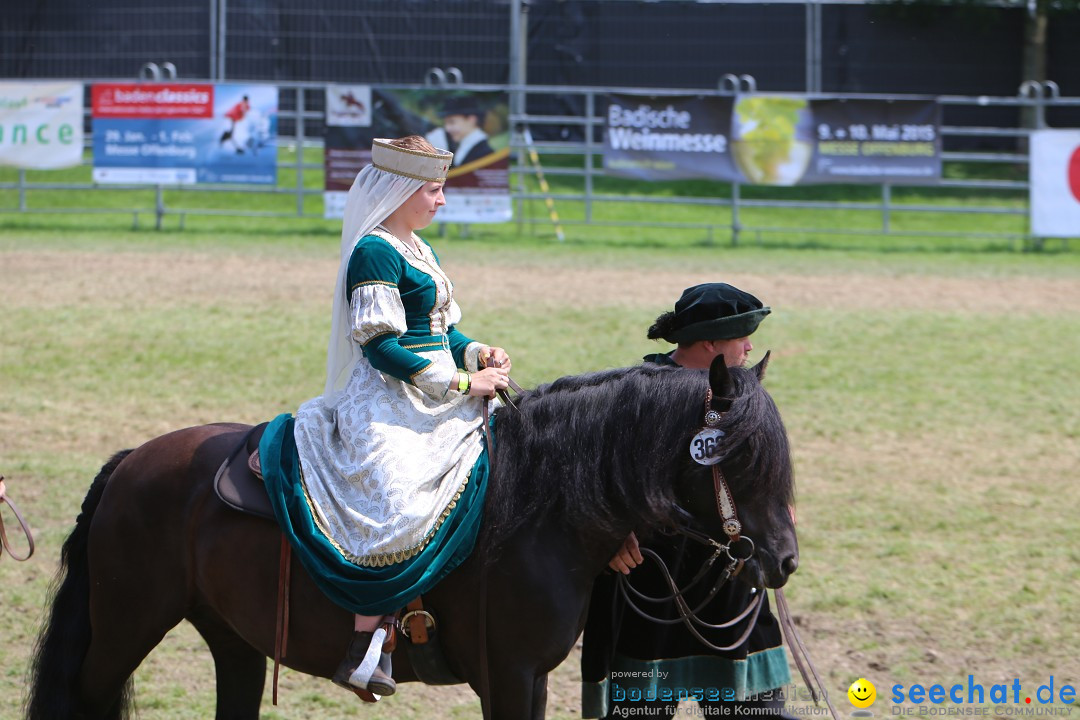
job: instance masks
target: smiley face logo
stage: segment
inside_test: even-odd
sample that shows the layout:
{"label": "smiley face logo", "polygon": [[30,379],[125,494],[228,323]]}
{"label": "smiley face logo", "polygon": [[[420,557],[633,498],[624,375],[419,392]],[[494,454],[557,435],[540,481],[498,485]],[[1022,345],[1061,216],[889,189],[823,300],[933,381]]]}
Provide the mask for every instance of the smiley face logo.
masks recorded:
{"label": "smiley face logo", "polygon": [[851,703],[857,708],[867,708],[871,706],[876,699],[876,690],[873,684],[864,678],[860,678],[848,688],[848,697]]}

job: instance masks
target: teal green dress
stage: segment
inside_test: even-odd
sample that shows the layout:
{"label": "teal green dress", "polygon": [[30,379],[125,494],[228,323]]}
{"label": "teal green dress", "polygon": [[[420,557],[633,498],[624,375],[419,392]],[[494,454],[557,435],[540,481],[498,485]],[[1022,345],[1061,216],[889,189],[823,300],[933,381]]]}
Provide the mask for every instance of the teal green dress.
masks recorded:
{"label": "teal green dress", "polygon": [[281,415],[270,424],[260,445],[264,474],[275,513],[302,564],[327,595],[338,604],[361,615],[390,613],[431,588],[465,559],[472,550],[481,519],[488,472],[487,454],[482,435],[482,399],[459,394],[455,382],[459,369],[477,371],[477,356],[482,347],[455,328],[462,315],[453,299],[453,286],[430,247],[417,237],[418,252],[380,228],[357,241],[348,265],[347,284],[350,307],[350,339],[364,351],[339,399],[330,403],[320,396],[301,405],[295,416]]}

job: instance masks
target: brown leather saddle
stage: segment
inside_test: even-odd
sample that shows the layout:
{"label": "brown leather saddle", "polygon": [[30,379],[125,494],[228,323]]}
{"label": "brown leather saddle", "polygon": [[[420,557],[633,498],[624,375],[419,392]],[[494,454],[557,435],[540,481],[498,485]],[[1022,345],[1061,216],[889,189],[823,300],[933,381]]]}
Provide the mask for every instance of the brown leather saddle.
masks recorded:
{"label": "brown leather saddle", "polygon": [[272,520],[276,520],[262,477],[258,454],[259,443],[268,423],[264,422],[248,430],[223,462],[216,474],[214,481],[215,492],[224,503],[239,511]]}

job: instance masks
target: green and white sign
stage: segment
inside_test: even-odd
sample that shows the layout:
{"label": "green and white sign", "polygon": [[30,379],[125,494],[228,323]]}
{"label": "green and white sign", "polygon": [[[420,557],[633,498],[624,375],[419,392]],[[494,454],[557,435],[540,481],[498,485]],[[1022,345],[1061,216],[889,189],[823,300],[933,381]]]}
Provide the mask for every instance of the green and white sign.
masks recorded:
{"label": "green and white sign", "polygon": [[56,83],[0,82],[0,164],[26,169],[53,169],[74,166],[81,164],[83,148],[83,87],[81,83],[62,82]]}

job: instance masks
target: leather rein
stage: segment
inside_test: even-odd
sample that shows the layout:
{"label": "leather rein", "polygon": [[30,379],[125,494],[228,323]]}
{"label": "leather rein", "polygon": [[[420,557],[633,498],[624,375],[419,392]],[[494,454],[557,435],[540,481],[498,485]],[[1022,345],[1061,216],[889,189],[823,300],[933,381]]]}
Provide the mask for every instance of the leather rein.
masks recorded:
{"label": "leather rein", "polygon": [[26,561],[33,555],[35,548],[34,540],[30,529],[16,506],[7,495],[3,476],[0,476],[0,504],[7,504],[11,509],[27,541],[28,550],[24,556],[17,555],[12,549],[5,530],[2,515],[0,515],[0,558],[5,550],[15,561]]}
{"label": "leather rein", "polygon": [[[483,400],[482,418],[484,434],[488,455],[491,477],[495,476],[495,449],[491,426],[492,398],[486,396]],[[518,409],[506,390],[499,390],[495,393],[505,406],[509,406]],[[508,388],[519,395],[524,392],[523,388],[507,375]],[[499,363],[488,355],[484,367],[498,367]]]}

